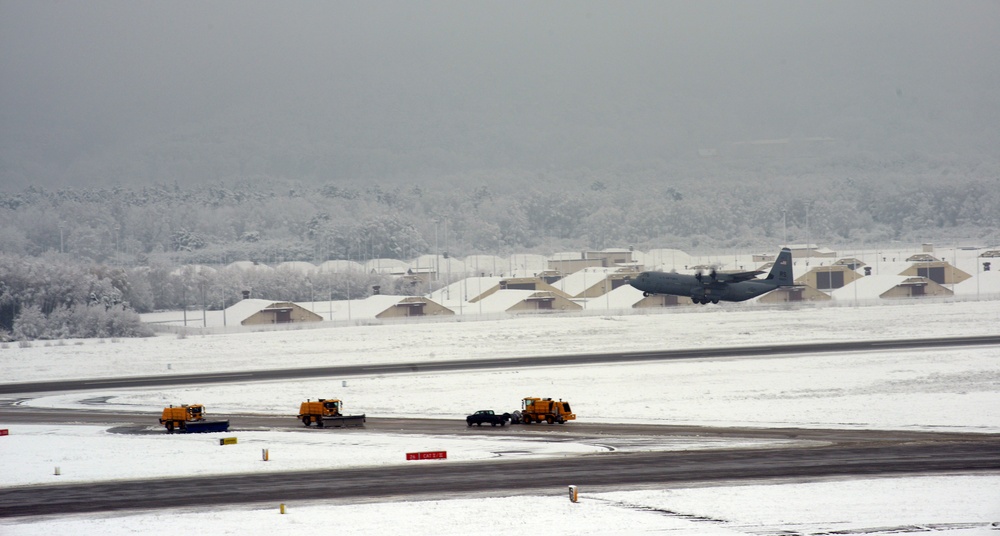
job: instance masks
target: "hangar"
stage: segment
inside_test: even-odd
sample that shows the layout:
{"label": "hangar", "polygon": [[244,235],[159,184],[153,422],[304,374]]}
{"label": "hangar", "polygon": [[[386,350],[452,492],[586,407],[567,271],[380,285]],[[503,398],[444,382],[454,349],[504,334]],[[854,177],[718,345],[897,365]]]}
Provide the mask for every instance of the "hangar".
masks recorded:
{"label": "hangar", "polygon": [[306,322],[319,322],[323,320],[321,316],[297,304],[290,302],[275,302],[257,299],[248,299],[241,301],[226,309],[226,314],[231,320],[245,326],[254,325],[284,324]]}
{"label": "hangar", "polygon": [[553,312],[580,311],[584,307],[572,301],[560,292],[506,289],[494,292],[480,300],[480,309],[485,313],[505,312],[510,313]]}

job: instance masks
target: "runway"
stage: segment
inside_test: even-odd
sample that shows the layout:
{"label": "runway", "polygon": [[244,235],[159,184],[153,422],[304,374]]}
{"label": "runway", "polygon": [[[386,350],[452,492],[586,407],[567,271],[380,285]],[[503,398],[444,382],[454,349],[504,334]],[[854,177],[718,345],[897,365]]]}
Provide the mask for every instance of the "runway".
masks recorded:
{"label": "runway", "polygon": [[521,369],[531,367],[550,367],[715,358],[733,358],[803,354],[897,350],[916,348],[999,345],[999,336],[982,336],[819,343],[805,343],[618,353],[580,354],[511,358],[416,362],[407,363],[242,371],[223,373],[166,375],[0,384],[0,395],[48,392],[59,392],[159,386],[182,386],[219,383],[238,383],[330,377],[344,378],[361,376],[494,369]]}
{"label": "runway", "polygon": [[565,488],[570,483],[589,490],[631,488],[649,486],[660,488],[697,483],[832,477],[992,471],[1000,471],[1000,437],[994,435],[971,441],[928,440],[917,442],[850,442],[800,448],[624,453],[607,453],[561,458],[502,459],[486,462],[428,462],[424,464],[266,474],[247,474],[49,486],[30,486],[0,490],[0,517],[26,516],[254,503],[323,500],[390,500],[395,498],[520,495]]}
{"label": "runway", "polygon": [[[735,481],[942,473],[1000,472],[1000,434],[835,429],[763,428],[733,428],[590,423],[472,428],[455,419],[403,419],[370,417],[364,429],[309,429],[309,433],[358,434],[381,433],[504,437],[606,444],[607,452],[556,458],[501,456],[494,460],[471,462],[437,461],[417,464],[265,474],[248,474],[0,488],[0,517],[7,517],[268,502],[323,500],[351,501],[532,494],[573,484],[592,490],[722,483]],[[335,375],[393,374],[445,370],[472,370],[514,366],[551,366],[639,361],[779,355],[998,344],[1000,337],[970,337],[966,338],[823,344],[806,344],[489,360],[247,372],[210,375],[212,383],[259,381]],[[155,426],[157,414],[101,411],[102,396],[93,398],[94,411],[31,408],[17,404],[34,392],[71,391],[206,383],[201,376],[171,376],[3,385],[3,393],[20,393],[0,404],[0,422],[33,424],[60,423],[106,424],[112,432],[127,434],[164,433]],[[725,439],[773,439],[773,448],[722,448],[703,450],[638,452],[616,447],[646,441],[656,443],[691,437]],[[232,421],[232,431],[306,429],[291,415],[212,415]]]}

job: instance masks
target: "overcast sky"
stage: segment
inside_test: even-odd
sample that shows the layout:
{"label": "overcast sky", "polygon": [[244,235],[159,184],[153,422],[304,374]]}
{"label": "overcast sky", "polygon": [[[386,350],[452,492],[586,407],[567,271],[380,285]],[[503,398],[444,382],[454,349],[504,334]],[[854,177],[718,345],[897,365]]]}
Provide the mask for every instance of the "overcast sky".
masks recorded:
{"label": "overcast sky", "polygon": [[[147,159],[170,141],[175,152],[188,151],[187,139],[224,144],[237,137],[250,148],[300,146],[305,139],[371,160],[379,154],[436,154],[451,167],[565,166],[579,158],[661,159],[749,139],[820,136],[862,140],[891,138],[897,144],[997,146],[1000,105],[1000,3],[991,1],[705,2],[419,2],[91,1],[69,2],[0,0],[0,175],[70,181],[86,165],[111,168],[116,160]],[[184,157],[168,152],[156,156],[160,161]]]}

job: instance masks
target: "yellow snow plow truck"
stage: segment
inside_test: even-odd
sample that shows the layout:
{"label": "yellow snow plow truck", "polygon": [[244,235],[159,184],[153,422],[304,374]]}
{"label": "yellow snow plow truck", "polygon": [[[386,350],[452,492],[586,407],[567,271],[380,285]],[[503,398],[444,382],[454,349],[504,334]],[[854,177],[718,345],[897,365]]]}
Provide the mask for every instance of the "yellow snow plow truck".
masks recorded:
{"label": "yellow snow plow truck", "polygon": [[301,403],[298,418],[307,427],[314,423],[320,428],[330,425],[336,427],[363,426],[366,421],[365,415],[342,415],[342,402],[338,399],[319,399],[315,401],[308,400]]}
{"label": "yellow snow plow truck", "polygon": [[204,405],[198,404],[189,405],[185,404],[178,407],[172,406],[164,408],[159,423],[163,425],[168,433],[180,432],[185,433],[224,432],[229,429],[229,421],[209,421],[205,419]]}
{"label": "yellow snow plow truck", "polygon": [[550,398],[541,398],[527,397],[522,400],[522,408],[520,418],[521,424],[526,424],[546,422],[550,424],[556,423],[563,424],[567,421],[576,419],[576,415],[571,412],[570,404],[561,400],[554,401]]}

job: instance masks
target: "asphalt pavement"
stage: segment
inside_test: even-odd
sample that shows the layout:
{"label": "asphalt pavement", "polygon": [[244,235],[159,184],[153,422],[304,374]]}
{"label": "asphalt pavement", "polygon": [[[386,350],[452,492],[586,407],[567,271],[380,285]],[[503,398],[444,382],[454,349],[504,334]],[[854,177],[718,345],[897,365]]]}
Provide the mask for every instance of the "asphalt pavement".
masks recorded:
{"label": "asphalt pavement", "polygon": [[[1000,434],[859,430],[725,428],[588,423],[470,428],[458,419],[388,419],[369,417],[364,429],[309,429],[311,433],[397,433],[531,436],[556,441],[572,440],[613,445],[638,438],[667,441],[674,437],[775,439],[772,448],[639,452],[610,448],[608,452],[561,458],[505,457],[496,460],[471,462],[437,461],[406,465],[260,474],[247,474],[0,488],[0,517],[8,517],[233,504],[337,499],[342,501],[424,497],[502,495],[560,492],[570,483],[590,490],[732,482],[737,481],[883,475],[1000,472]],[[718,358],[1000,344],[1000,336],[785,345],[457,361],[367,366],[316,368],[187,375],[0,384],[0,394],[13,394],[0,403],[0,423],[73,423],[106,424],[116,433],[160,433],[156,414],[100,411],[101,397],[93,398],[94,412],[23,407],[17,402],[35,393],[288,379],[433,371],[569,365],[704,358]],[[232,422],[232,430],[306,429],[291,415],[212,415]]]}

